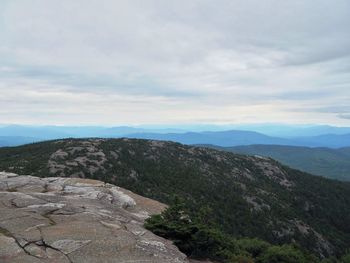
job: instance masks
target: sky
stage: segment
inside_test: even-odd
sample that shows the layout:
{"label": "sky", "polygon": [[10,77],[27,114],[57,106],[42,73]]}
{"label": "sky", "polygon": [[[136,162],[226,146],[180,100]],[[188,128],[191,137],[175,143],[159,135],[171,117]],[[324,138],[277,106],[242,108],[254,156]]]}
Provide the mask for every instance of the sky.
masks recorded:
{"label": "sky", "polygon": [[350,126],[350,0],[185,0],[170,1],[158,0],[49,0],[0,0],[0,123],[76,125],[90,125],[202,123],[222,124],[239,123],[286,123],[295,124],[308,123]]}

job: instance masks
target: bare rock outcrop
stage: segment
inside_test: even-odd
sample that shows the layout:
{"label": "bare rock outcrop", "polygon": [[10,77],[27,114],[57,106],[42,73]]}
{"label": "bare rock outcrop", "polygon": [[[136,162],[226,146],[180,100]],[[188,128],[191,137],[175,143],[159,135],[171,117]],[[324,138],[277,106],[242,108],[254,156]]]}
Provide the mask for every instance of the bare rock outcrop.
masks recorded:
{"label": "bare rock outcrop", "polygon": [[169,241],[159,237],[143,228],[143,222],[150,214],[159,213],[164,209],[165,205],[153,200],[142,197],[131,192],[113,185],[94,180],[74,178],[41,178],[29,176],[21,176],[9,173],[0,173],[0,262],[5,263],[25,262],[30,263],[42,262],[69,263],[82,262],[87,263],[91,262],[146,263],[188,263],[187,258]]}

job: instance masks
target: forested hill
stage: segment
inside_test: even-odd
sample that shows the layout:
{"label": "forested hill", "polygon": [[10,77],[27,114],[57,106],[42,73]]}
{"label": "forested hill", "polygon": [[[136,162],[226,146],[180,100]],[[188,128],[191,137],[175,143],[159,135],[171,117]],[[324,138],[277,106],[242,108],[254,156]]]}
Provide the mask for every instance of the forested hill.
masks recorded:
{"label": "forested hill", "polygon": [[226,232],[238,237],[244,236],[257,237],[275,243],[296,242],[302,247],[314,252],[320,256],[325,256],[344,252],[350,245],[350,184],[314,176],[286,167],[271,159],[241,155],[200,147],[193,147],[170,142],[130,139],[66,139],[39,143],[11,148],[0,148],[0,170],[44,177],[49,176],[78,177],[94,178],[115,184],[133,191],[144,196],[168,203],[174,194],[186,199],[187,204],[195,210],[203,206],[210,206],[216,221]]}
{"label": "forested hill", "polygon": [[221,147],[214,145],[206,145],[206,147],[214,148],[215,149],[228,151],[241,154],[258,155],[270,157],[283,163],[291,167],[310,173],[327,177],[334,179],[346,181],[350,181],[350,147],[336,149],[326,148],[319,148],[303,147],[280,145],[253,145],[229,147]]}

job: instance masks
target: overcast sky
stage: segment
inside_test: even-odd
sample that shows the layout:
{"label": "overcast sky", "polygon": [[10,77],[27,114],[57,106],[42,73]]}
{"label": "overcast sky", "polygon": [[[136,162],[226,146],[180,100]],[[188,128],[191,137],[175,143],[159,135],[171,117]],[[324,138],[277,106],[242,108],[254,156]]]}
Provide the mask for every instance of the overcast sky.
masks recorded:
{"label": "overcast sky", "polygon": [[0,123],[45,124],[100,124],[107,125],[130,124],[194,123],[250,123],[267,122],[290,123],[324,123],[350,126],[350,0],[178,0],[174,1],[158,0],[123,1],[111,0],[0,0]]}

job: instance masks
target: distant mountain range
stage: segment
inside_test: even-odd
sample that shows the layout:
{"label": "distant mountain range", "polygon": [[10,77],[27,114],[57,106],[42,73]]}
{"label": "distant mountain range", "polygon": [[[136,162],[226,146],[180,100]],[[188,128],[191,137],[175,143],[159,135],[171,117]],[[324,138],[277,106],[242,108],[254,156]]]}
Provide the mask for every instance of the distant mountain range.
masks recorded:
{"label": "distant mountain range", "polygon": [[204,206],[210,211],[213,222],[218,225],[228,234],[234,237],[255,237],[277,244],[293,243],[321,257],[343,254],[350,246],[350,183],[341,182],[307,174],[290,168],[268,158],[247,156],[201,147],[189,146],[171,142],[128,139],[96,139],[69,139],[43,142],[17,147],[0,148],[0,170],[22,174],[44,177],[73,177],[97,179],[120,186],[144,196],[169,204],[175,194],[183,199],[191,210],[199,212],[200,208]]}
{"label": "distant mountain range", "polygon": [[[78,138],[85,137],[113,137],[120,136],[131,133],[137,133],[150,131],[141,128],[137,128],[125,126],[115,127],[86,126],[79,127],[67,126],[33,126],[11,125],[6,126],[0,127],[0,136],[13,136],[32,137],[39,138],[43,140],[74,137]],[[164,132],[174,132],[174,130],[164,130]],[[153,132],[161,133],[161,130],[154,130]],[[176,129],[175,132],[179,132]]]}
{"label": "distant mountain range", "polygon": [[264,144],[273,145],[305,146],[308,147],[322,147],[337,148],[350,146],[350,134],[339,135],[333,134],[328,134],[316,136],[305,137],[285,138],[268,136],[260,133],[249,131],[244,131],[232,130],[230,131],[206,132],[171,133],[166,134],[148,133],[128,134],[124,137],[132,138],[147,139],[162,140],[178,142],[185,144],[210,144],[225,147],[244,145]]}
{"label": "distant mountain range", "polygon": [[[280,136],[274,136],[268,135],[273,133],[277,134],[278,126],[251,126],[252,129],[261,130],[265,127],[267,133],[263,133],[250,130],[205,131],[188,131],[177,128],[156,128],[130,127],[126,126],[114,127],[86,126],[80,127],[58,126],[31,126],[12,125],[0,127],[0,146],[8,146],[19,145],[35,141],[39,141],[66,138],[84,138],[88,137],[115,138],[125,137],[132,138],[163,140],[178,142],[185,144],[211,144],[223,147],[228,147],[242,145],[252,145],[257,144],[280,145],[300,146],[313,147],[324,147],[337,148],[350,146],[350,128],[344,127],[321,126],[299,127],[280,126]],[[293,131],[299,136],[292,136]],[[322,131],[327,132],[335,132],[322,134]],[[305,136],[310,134],[314,134],[311,136]]]}
{"label": "distant mountain range", "polygon": [[320,135],[331,134],[339,135],[346,134],[350,134],[350,127],[339,127],[327,125],[294,125],[272,124],[253,124],[249,125],[239,125],[235,127],[231,127],[230,129],[241,130],[246,130],[253,131],[265,134],[270,136],[274,136],[286,138],[307,137],[311,137]]}
{"label": "distant mountain range", "polygon": [[179,129],[148,129],[124,126],[114,127],[88,126],[75,127],[73,126],[35,126],[13,125],[2,125],[0,128],[0,147],[5,146],[16,146],[34,142],[57,139],[68,138],[79,138],[94,137],[113,138],[124,137],[128,134],[135,134],[149,132],[153,132],[161,134],[163,133],[178,132],[182,131]]}
{"label": "distant mountain range", "polygon": [[291,167],[314,174],[345,181],[350,181],[350,147],[342,148],[338,149],[322,148],[298,147],[294,146],[272,145],[253,145],[229,147],[222,147],[211,145],[204,145],[207,147],[241,154],[254,155],[258,155],[272,158],[281,162]]}
{"label": "distant mountain range", "polygon": [[268,136],[257,132],[247,131],[232,130],[230,131],[204,132],[171,133],[164,134],[150,133],[129,134],[125,136],[131,138],[145,139],[149,139],[171,141],[177,142],[185,144],[212,144],[220,146],[230,146],[243,145],[258,144],[264,142],[267,144],[290,145],[297,144],[293,140],[282,138]]}
{"label": "distant mountain range", "polygon": [[339,134],[341,135],[333,134],[327,134],[311,137],[304,137],[296,138],[300,145],[322,147],[338,148],[350,146],[350,133],[348,134]]}
{"label": "distant mountain range", "polygon": [[16,146],[31,143],[41,141],[41,139],[31,137],[13,136],[0,136],[0,147],[12,146]]}

